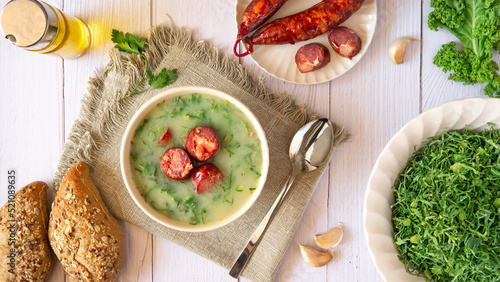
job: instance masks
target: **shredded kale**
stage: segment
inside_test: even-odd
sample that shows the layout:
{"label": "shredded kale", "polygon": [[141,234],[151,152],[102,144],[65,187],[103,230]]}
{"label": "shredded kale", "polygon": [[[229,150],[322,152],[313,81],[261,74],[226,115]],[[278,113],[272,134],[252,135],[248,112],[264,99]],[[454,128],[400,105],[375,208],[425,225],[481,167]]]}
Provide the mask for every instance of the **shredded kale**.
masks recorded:
{"label": "shredded kale", "polygon": [[136,130],[134,134],[134,137],[139,134],[141,134],[144,129],[146,125],[149,121],[149,119],[144,119],[144,120],[140,127],[137,129]]}
{"label": "shredded kale", "polygon": [[151,162],[147,163],[139,163],[139,170],[148,175],[152,176],[156,176],[157,169],[157,166]]}
{"label": "shredded kale", "polygon": [[398,177],[393,188],[395,199],[392,209],[395,243],[400,254],[400,260],[404,262],[408,272],[435,281],[499,281],[500,273],[500,130],[490,123],[490,129],[482,132],[474,132],[469,130],[457,131],[445,131],[440,136],[431,138],[419,149],[415,151],[404,170]]}

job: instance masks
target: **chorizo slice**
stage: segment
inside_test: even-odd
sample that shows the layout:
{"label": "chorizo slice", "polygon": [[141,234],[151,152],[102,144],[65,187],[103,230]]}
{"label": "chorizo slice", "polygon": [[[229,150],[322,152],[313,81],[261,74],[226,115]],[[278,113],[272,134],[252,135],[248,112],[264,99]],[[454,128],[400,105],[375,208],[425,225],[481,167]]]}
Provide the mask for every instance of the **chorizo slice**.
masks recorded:
{"label": "chorizo slice", "polygon": [[165,145],[169,144],[172,138],[172,136],[168,127],[166,130],[158,141],[157,143],[161,145]]}
{"label": "chorizo slice", "polygon": [[199,194],[209,190],[223,179],[224,177],[223,173],[212,163],[206,163],[194,170],[192,181],[197,193]]}
{"label": "chorizo slice", "polygon": [[189,178],[191,174],[194,167],[192,162],[188,154],[184,149],[177,147],[173,147],[166,150],[166,152],[162,155],[160,163],[161,164],[161,168],[165,175],[175,180],[184,180]]}
{"label": "chorizo slice", "polygon": [[219,146],[218,139],[215,132],[211,129],[207,127],[199,126],[192,129],[188,134],[185,140],[185,147],[187,151],[191,156],[197,160],[202,162],[207,160],[214,156],[218,150]]}
{"label": "chorizo slice", "polygon": [[328,33],[328,40],[334,51],[338,53],[340,56],[345,57],[351,59],[359,53],[361,49],[362,42],[358,35],[357,35],[355,31],[347,27],[342,26],[334,29]]}
{"label": "chorizo slice", "polygon": [[322,68],[330,62],[330,53],[326,47],[321,44],[317,43],[310,43],[312,44],[307,44],[299,48],[296,54],[295,59],[298,68],[301,73],[305,73],[313,71]]}

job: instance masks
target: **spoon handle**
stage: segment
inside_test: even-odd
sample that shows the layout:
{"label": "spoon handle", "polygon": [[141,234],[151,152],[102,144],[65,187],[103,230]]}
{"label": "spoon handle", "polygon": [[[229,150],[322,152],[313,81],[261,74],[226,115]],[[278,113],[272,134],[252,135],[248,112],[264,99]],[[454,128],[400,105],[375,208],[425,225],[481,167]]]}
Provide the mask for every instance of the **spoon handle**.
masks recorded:
{"label": "spoon handle", "polygon": [[259,244],[263,234],[269,225],[274,216],[279,208],[282,202],[289,190],[298,173],[294,172],[293,171],[287,182],[283,188],[273,204],[259,225],[254,232],[251,238],[230,270],[229,275],[234,278],[238,278],[241,273],[247,264],[255,249],[258,244]]}

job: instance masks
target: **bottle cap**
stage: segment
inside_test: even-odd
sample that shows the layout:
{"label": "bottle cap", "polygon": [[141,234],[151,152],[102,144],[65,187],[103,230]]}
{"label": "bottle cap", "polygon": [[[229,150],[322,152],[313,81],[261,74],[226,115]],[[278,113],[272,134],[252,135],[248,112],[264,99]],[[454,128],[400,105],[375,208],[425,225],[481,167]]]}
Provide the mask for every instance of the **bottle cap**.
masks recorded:
{"label": "bottle cap", "polygon": [[39,50],[48,46],[56,37],[58,30],[58,23],[57,16],[54,10],[43,2],[39,2],[35,0],[12,0],[5,5],[0,15],[0,25],[3,35],[15,45],[19,47],[31,50]]}

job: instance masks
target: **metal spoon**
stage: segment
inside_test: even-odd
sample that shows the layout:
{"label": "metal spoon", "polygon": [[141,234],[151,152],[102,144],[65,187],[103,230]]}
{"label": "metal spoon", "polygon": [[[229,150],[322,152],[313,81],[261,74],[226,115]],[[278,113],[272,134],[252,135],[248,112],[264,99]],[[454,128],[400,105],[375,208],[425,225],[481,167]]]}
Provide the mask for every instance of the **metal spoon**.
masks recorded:
{"label": "metal spoon", "polygon": [[289,190],[294,180],[299,174],[317,169],[320,166],[328,161],[333,144],[333,127],[331,123],[328,119],[319,119],[310,122],[303,126],[294,136],[290,145],[289,154],[292,165],[292,172],[287,182],[270,209],[257,228],[246,246],[234,264],[229,273],[233,278],[238,278],[249,260],[261,238]]}

